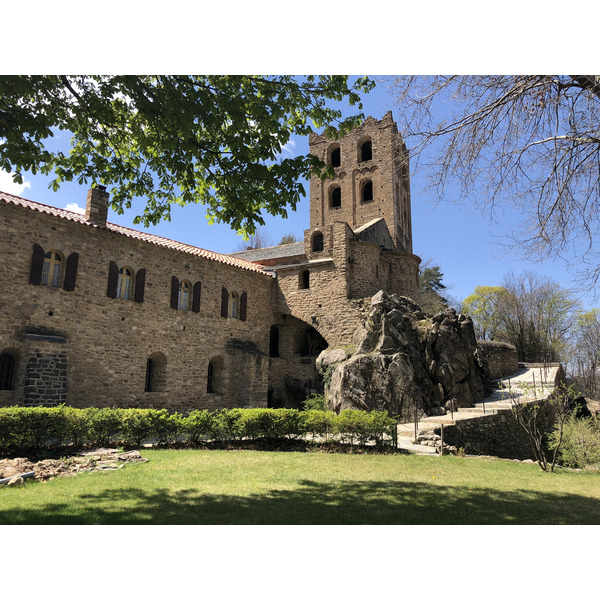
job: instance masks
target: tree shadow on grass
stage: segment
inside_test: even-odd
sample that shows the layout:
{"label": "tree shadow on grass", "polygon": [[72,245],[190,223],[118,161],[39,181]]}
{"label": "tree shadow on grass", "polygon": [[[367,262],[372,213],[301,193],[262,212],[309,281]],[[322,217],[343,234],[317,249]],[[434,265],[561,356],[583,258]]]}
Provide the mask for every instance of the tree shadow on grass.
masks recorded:
{"label": "tree shadow on grass", "polygon": [[338,482],[326,483],[304,480],[296,490],[273,490],[248,496],[205,494],[196,489],[174,490],[163,488],[147,491],[131,488],[110,489],[98,494],[84,494],[74,497],[71,503],[50,503],[37,509],[10,510],[0,511],[0,524],[209,524],[214,525],[237,524],[320,524],[324,525],[351,524],[391,525],[402,524],[600,524],[600,500],[572,494],[552,493],[522,490],[505,492],[486,489],[440,486],[435,484],[390,482]]}

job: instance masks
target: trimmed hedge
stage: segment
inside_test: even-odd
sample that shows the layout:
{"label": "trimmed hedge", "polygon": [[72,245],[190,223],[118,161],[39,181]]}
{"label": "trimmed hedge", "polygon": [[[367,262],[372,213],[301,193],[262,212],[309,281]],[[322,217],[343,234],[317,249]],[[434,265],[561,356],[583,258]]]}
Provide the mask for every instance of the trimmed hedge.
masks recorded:
{"label": "trimmed hedge", "polygon": [[139,447],[142,443],[151,441],[160,444],[181,442],[195,444],[208,441],[224,442],[230,440],[291,440],[305,438],[326,443],[333,441],[362,445],[373,442],[378,445],[393,444],[396,421],[383,412],[370,412],[346,410],[337,415],[331,411],[286,409],[244,408],[223,409],[218,411],[194,410],[186,416],[176,413],[169,413],[166,409],[104,408],[90,408],[78,409],[62,405],[55,408],[33,407],[14,407],[0,408],[0,453],[18,449],[31,449],[38,450],[71,445],[78,448],[86,444],[101,446],[124,444],[130,447]]}

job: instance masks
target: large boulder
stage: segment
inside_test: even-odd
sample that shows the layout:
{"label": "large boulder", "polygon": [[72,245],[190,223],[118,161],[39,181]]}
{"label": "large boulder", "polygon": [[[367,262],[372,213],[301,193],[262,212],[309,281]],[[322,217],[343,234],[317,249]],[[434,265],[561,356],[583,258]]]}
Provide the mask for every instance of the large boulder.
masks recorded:
{"label": "large boulder", "polygon": [[329,407],[338,412],[343,409],[386,410],[392,415],[398,415],[405,419],[414,418],[415,410],[420,414],[438,414],[453,403],[453,407],[465,407],[483,399],[486,385],[485,362],[477,344],[471,319],[449,308],[433,317],[426,314],[410,299],[381,291],[372,298],[370,312],[354,333],[353,344],[344,348],[343,352],[336,348],[328,349],[320,355],[317,364],[325,380]]}

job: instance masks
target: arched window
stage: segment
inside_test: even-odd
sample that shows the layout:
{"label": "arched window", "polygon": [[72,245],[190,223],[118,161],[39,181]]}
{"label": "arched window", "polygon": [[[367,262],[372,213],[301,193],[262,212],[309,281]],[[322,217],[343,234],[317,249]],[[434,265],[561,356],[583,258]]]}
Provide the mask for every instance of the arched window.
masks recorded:
{"label": "arched window", "polygon": [[362,185],[361,198],[362,202],[365,203],[373,201],[373,185],[372,181],[367,181]]}
{"label": "arched window", "polygon": [[223,359],[219,356],[211,358],[208,364],[207,377],[207,393],[212,394],[223,394]]}
{"label": "arched window", "polygon": [[61,273],[62,261],[61,255],[55,251],[50,251],[45,254],[44,258],[42,276],[41,284],[44,285],[54,287],[59,287],[59,282]]}
{"label": "arched window", "polygon": [[341,207],[341,188],[338,186],[336,186],[331,189],[330,198],[330,204],[332,208],[337,208]]}
{"label": "arched window", "polygon": [[305,270],[300,273],[299,278],[299,289],[309,289],[310,287],[310,275],[309,270]]}
{"label": "arched window", "polygon": [[151,355],[147,360],[146,365],[145,388],[145,392],[160,392],[165,391],[166,385],[166,368],[167,360],[165,354],[158,352]]}
{"label": "arched window", "polygon": [[188,281],[184,280],[179,283],[178,296],[178,309],[186,311],[190,310],[191,306],[192,290],[192,284]]}
{"label": "arched window", "polygon": [[8,390],[12,389],[13,375],[14,375],[15,359],[12,353],[4,352],[0,356],[0,390]]}
{"label": "arched window", "polygon": [[322,252],[324,248],[324,243],[323,234],[321,233],[316,233],[313,237],[312,244],[312,248],[313,252]]}
{"label": "arched window", "polygon": [[238,292],[232,291],[229,298],[229,318],[240,319],[240,298]]}
{"label": "arched window", "polygon": [[272,325],[270,329],[270,334],[269,357],[279,357],[279,329],[276,325]]}
{"label": "arched window", "polygon": [[146,392],[150,392],[154,391],[153,388],[154,367],[154,363],[152,359],[148,357],[146,367],[145,390]]}
{"label": "arched window", "polygon": [[214,366],[212,361],[209,361],[208,367],[207,382],[207,393],[215,393],[214,386]]}
{"label": "arched window", "polygon": [[372,160],[372,143],[370,140],[362,143],[360,147],[360,162],[369,161],[367,160]]}
{"label": "arched window", "polygon": [[341,164],[341,150],[339,146],[335,147],[333,147],[330,151],[330,165],[333,167],[339,167]]}
{"label": "arched window", "polygon": [[118,270],[117,288],[116,291],[116,297],[121,299],[128,300],[132,300],[133,276],[133,270],[128,267],[123,267]]}

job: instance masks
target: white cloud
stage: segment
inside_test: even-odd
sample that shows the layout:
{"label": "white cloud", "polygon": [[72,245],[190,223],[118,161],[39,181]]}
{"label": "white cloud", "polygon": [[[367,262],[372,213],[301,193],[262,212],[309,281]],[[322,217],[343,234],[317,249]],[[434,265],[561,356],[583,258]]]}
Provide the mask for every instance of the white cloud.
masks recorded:
{"label": "white cloud", "polygon": [[285,152],[290,154],[294,154],[294,149],[297,143],[293,140],[289,140],[286,144],[282,146],[282,152]]}
{"label": "white cloud", "polygon": [[68,203],[65,208],[66,210],[81,214],[85,214],[85,208],[80,207],[77,203]]}
{"label": "white cloud", "polygon": [[13,195],[20,196],[26,188],[31,188],[31,183],[24,179],[23,183],[21,184],[16,183],[13,181],[12,174],[2,170],[0,170],[0,190]]}

